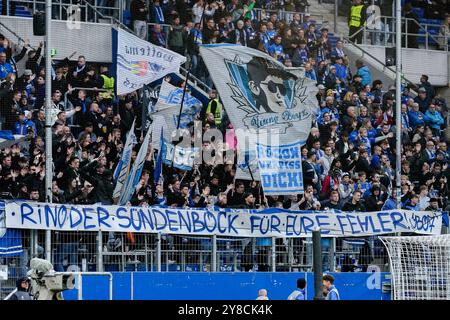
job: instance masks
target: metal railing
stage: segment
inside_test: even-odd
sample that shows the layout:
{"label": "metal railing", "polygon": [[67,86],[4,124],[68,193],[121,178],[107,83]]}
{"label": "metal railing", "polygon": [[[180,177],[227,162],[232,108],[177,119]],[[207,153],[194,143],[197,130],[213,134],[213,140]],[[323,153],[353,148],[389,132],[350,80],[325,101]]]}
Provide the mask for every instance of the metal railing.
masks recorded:
{"label": "metal railing", "polygon": [[[448,38],[450,35],[434,35],[430,33],[430,29],[434,28],[435,29],[441,27],[441,25],[420,23],[414,19],[408,18],[402,18],[402,36],[404,40],[402,46],[408,48],[411,43],[408,43],[412,37],[417,40],[424,37],[425,50],[435,50],[434,48],[430,48],[430,42],[434,41],[437,45],[439,49],[444,50],[448,53]],[[362,44],[382,45],[387,46],[388,44],[395,45],[395,35],[397,32],[394,27],[395,25],[395,17],[380,16],[378,21],[380,29],[370,28],[366,25],[350,36],[350,38],[353,38],[362,32]],[[412,33],[408,31],[408,25],[413,22],[418,28],[425,33]],[[383,41],[379,40],[382,35]],[[442,49],[441,48],[441,43],[443,43]],[[439,40],[444,39],[444,42]]]}
{"label": "metal railing", "polygon": [[256,12],[256,16],[259,21],[266,19],[269,19],[271,14],[276,13],[278,19],[286,21],[288,23],[292,22],[294,14],[299,14],[301,19],[301,23],[305,22],[304,18],[307,13],[310,15],[310,19],[315,21],[319,24],[329,23],[325,20],[323,15],[305,12],[303,14],[302,12],[288,11],[280,9],[277,10],[273,9],[254,8],[253,10]]}
{"label": "metal railing", "polygon": [[[4,29],[5,30],[8,32],[20,42],[24,43],[25,41],[25,39],[24,39],[18,35],[15,31],[12,30],[7,26],[0,21],[0,30]],[[28,46],[32,49],[36,50],[38,48],[33,47],[30,43]],[[2,32],[3,34],[3,31]]]}
{"label": "metal railing", "polygon": [[[363,54],[368,56],[379,64],[385,69],[387,69],[392,72],[395,73],[395,67],[388,66],[382,61],[373,55],[365,49],[351,40],[350,41],[350,37],[343,37],[343,39],[346,43],[351,45],[360,50]],[[412,87],[410,88],[417,88],[417,86],[415,83],[403,76],[402,79],[406,82]]]}
{"label": "metal railing", "polygon": [[[99,19],[109,19],[113,17],[120,18],[122,14],[121,11],[123,11],[122,7],[123,1],[117,1],[118,5],[116,6],[106,6],[106,1],[102,0],[93,0],[89,1],[83,0],[52,0],[52,11],[53,15],[52,18],[58,20],[66,20],[68,16],[75,18],[79,17],[86,22],[100,22]],[[37,11],[45,11],[45,0],[14,0],[15,4],[24,5],[30,9],[33,13]],[[69,10],[81,10],[78,12],[69,12]],[[12,0],[2,0],[9,2]]]}

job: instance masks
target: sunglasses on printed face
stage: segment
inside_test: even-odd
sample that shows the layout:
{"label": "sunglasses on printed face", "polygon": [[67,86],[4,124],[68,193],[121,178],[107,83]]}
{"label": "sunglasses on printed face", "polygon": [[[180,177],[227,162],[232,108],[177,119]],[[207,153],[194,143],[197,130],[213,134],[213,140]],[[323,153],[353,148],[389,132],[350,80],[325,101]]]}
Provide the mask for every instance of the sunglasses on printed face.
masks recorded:
{"label": "sunglasses on printed face", "polygon": [[282,96],[286,95],[286,89],[284,85],[282,84],[276,83],[271,80],[266,83],[263,83],[267,85],[270,92],[272,93],[276,93],[278,88],[278,90]]}

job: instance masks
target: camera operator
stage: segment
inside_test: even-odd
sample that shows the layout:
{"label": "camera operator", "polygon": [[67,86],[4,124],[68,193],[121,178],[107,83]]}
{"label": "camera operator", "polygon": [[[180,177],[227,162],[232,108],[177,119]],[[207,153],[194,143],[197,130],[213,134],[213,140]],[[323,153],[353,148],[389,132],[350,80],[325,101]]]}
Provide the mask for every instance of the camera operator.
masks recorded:
{"label": "camera operator", "polygon": [[23,277],[18,279],[16,283],[17,285],[17,291],[13,294],[11,296],[8,300],[33,300],[32,295],[29,293],[30,283],[29,279],[27,277]]}

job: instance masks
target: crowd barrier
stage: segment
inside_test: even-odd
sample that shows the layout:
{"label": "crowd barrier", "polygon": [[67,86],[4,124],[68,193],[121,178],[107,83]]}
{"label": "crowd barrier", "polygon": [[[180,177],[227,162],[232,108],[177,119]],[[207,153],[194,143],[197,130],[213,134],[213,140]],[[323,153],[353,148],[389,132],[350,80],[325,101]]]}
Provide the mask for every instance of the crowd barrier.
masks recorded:
{"label": "crowd barrier", "polygon": [[[285,272],[269,273],[195,273],[191,272],[177,273],[112,272],[112,300],[230,300],[254,300],[259,289],[267,289],[269,300],[286,300],[290,293],[295,289],[298,277],[307,279],[306,296],[307,300],[313,300],[314,294],[314,275],[310,272],[295,272],[289,273]],[[378,272],[375,268],[369,272],[353,273],[331,273],[335,278],[335,284],[338,289],[342,300],[391,300],[391,285],[390,274],[386,272]],[[83,276],[83,285],[73,290],[64,292],[63,295],[65,300],[110,300],[108,276],[97,276],[93,277]],[[82,290],[81,295],[78,288]]]}
{"label": "crowd barrier", "polygon": [[[269,236],[263,236],[257,228],[251,232],[252,226],[248,227],[247,222],[271,215],[280,217],[281,224],[292,216],[297,215],[301,218],[318,216],[311,212],[278,212],[264,211],[259,213],[246,211],[230,210],[220,211],[224,217],[231,217],[238,211],[242,215],[232,221],[237,221],[235,229],[243,235],[214,232],[184,232],[180,226],[177,232],[162,227],[161,220],[157,219],[154,223],[160,230],[135,230],[136,218],[126,229],[112,223],[114,219],[124,215],[125,210],[135,209],[116,206],[75,206],[76,211],[83,212],[83,221],[72,221],[70,215],[64,215],[70,205],[49,205],[12,202],[5,211],[0,211],[3,225],[0,240],[0,247],[10,246],[12,250],[0,252],[0,265],[8,267],[8,279],[1,281],[1,292],[2,298],[14,288],[16,280],[27,273],[27,267],[30,257],[46,257],[45,248],[51,248],[50,257],[56,271],[63,272],[176,272],[208,273],[213,272],[237,273],[254,272],[312,272],[312,241],[308,234]],[[374,267],[381,272],[388,271],[388,257],[384,247],[374,232],[370,236],[356,237],[349,229],[340,237],[322,237],[322,243],[324,272],[364,272]],[[166,217],[174,219],[177,211],[187,220],[190,215],[200,214],[201,209],[188,210],[168,208],[147,208],[147,212],[167,213]],[[369,226],[373,221],[375,229],[381,232],[379,223],[374,217],[388,217],[382,212],[358,214],[373,217],[367,220]],[[329,213],[329,221],[337,221],[350,218],[358,213]],[[416,227],[437,214],[428,212],[421,217],[414,215]],[[46,229],[51,229],[51,243],[46,245]],[[389,228],[398,216],[390,215],[395,218],[391,222],[384,221],[384,228]],[[73,232],[62,220],[73,225],[78,223],[78,227],[74,227]],[[34,223],[34,230],[21,228],[31,228],[27,223]],[[109,217],[98,213],[110,212]],[[443,232],[447,234],[448,228],[443,226]],[[5,229],[5,225],[18,227]],[[172,229],[178,225],[172,221]],[[323,217],[327,213],[321,212],[319,216]],[[326,222],[326,217],[318,220]],[[441,226],[436,219],[436,227]],[[107,223],[111,223],[111,228],[107,228]],[[216,213],[210,210],[207,215]],[[442,233],[440,229],[432,232]]]}

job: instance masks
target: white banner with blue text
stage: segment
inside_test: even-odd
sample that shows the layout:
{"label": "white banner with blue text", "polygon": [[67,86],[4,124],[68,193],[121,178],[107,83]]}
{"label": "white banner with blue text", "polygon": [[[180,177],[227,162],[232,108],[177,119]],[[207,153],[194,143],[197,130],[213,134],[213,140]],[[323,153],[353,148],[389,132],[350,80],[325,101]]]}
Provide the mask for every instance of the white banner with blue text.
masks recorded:
{"label": "white banner with blue text", "polygon": [[303,193],[304,190],[302,172],[301,145],[304,143],[298,142],[296,143],[287,145],[269,146],[257,143],[256,146],[256,154],[261,182],[265,195],[286,195]]}
{"label": "white banner with blue text", "polygon": [[118,29],[117,52],[117,95],[123,95],[141,88],[145,85],[161,78],[170,73],[178,72],[180,67],[186,60],[186,58],[170,50],[153,44],[141,39],[133,34],[127,32],[122,29]]}
{"label": "white banner with blue text", "polygon": [[323,237],[344,237],[378,235],[399,232],[405,232],[429,235],[441,234],[442,218],[442,213],[419,211],[395,210],[372,212],[350,212],[328,211],[321,212],[299,211],[292,211],[280,209],[267,209],[263,211],[213,208],[209,209],[184,209],[160,207],[138,207],[124,206],[49,204],[30,202],[7,202],[6,207],[6,228],[70,231],[101,231],[180,234],[191,235],[215,235],[235,237],[309,237],[316,228],[320,228]]}

